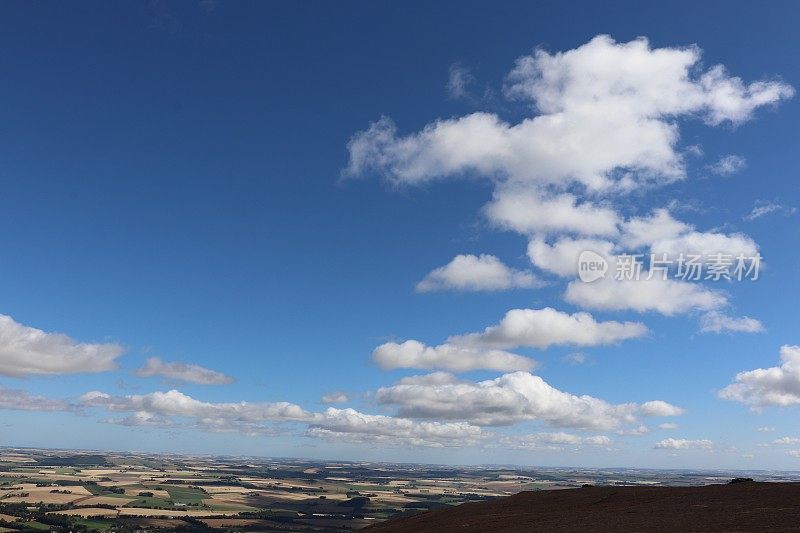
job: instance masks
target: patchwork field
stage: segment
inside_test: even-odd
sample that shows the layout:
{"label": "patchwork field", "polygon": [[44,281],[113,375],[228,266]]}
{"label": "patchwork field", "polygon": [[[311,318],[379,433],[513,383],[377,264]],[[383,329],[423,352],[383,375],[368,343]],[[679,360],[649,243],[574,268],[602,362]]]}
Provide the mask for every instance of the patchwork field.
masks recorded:
{"label": "patchwork field", "polygon": [[489,500],[526,491],[552,490],[597,483],[608,485],[706,484],[728,479],[730,474],[642,471],[565,471],[557,469],[468,468],[362,463],[328,463],[311,461],[97,453],[20,449],[0,449],[0,528],[50,531],[130,531],[210,528],[229,531],[347,531],[399,517],[409,516],[428,510],[448,508],[466,502]]}

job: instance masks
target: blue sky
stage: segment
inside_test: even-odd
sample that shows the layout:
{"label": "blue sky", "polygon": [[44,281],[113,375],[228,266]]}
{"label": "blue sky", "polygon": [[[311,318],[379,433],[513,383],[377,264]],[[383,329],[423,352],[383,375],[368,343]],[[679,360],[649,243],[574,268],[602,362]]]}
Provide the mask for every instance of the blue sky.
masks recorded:
{"label": "blue sky", "polygon": [[[3,194],[0,276],[0,353],[0,444],[13,445],[433,462],[608,466],[798,468],[800,381],[796,304],[798,293],[798,125],[796,4],[672,3],[663,6],[538,3],[341,4],[247,3],[32,4],[20,2],[2,5],[2,107],[0,111],[0,177]],[[688,282],[669,287],[578,282],[559,246],[577,241],[594,250],[653,252],[759,252],[764,262],[758,281]],[[501,322],[511,309],[507,330],[464,338]],[[326,405],[322,396],[344,394],[348,400]],[[632,220],[651,225],[636,237]]]}

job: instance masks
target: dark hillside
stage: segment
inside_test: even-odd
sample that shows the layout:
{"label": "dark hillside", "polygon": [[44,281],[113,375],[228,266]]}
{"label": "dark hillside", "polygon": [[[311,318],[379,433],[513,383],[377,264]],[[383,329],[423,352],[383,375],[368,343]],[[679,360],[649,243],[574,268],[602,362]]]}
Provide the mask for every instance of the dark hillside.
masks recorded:
{"label": "dark hillside", "polygon": [[689,531],[800,531],[800,483],[768,483],[742,482],[733,484],[696,487],[586,487],[577,489],[525,492],[507,498],[464,504],[451,508],[428,511],[414,516],[393,520],[370,527],[366,531],[403,533],[465,531],[483,532],[496,531],[653,531],[664,532]]}

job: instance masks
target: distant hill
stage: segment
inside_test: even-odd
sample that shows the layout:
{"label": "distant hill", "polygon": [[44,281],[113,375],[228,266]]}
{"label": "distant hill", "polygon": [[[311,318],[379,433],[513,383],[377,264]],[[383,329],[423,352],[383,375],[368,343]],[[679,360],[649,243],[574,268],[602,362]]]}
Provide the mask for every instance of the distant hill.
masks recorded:
{"label": "distant hill", "polygon": [[692,487],[587,487],[574,489],[528,492],[494,500],[464,504],[454,507],[429,511],[413,516],[387,521],[363,530],[377,533],[381,532],[414,533],[433,531],[439,532],[600,531],[798,531],[800,527],[800,483],[774,483],[738,482],[733,484]]}

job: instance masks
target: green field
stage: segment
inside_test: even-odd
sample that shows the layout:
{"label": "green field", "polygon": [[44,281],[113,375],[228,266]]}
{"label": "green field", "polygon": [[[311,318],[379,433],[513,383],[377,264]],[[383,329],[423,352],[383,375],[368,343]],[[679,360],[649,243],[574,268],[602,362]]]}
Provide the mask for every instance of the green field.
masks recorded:
{"label": "green field", "polygon": [[203,499],[206,499],[210,497],[208,494],[200,489],[180,486],[165,485],[160,488],[166,489],[174,503],[195,504],[201,505]]}
{"label": "green field", "polygon": [[82,485],[93,495],[97,496],[112,497],[126,498],[130,498],[130,496],[110,491],[108,487],[98,485],[88,484]]}
{"label": "green field", "polygon": [[161,498],[153,497],[137,497],[136,499],[126,504],[125,507],[142,507],[157,508],[170,509],[174,508],[173,504],[169,501]]}

